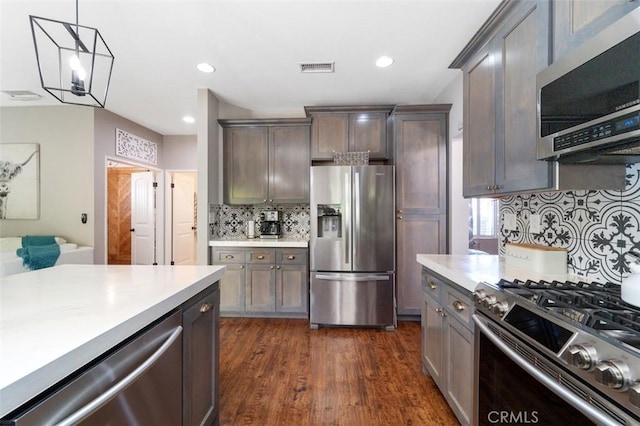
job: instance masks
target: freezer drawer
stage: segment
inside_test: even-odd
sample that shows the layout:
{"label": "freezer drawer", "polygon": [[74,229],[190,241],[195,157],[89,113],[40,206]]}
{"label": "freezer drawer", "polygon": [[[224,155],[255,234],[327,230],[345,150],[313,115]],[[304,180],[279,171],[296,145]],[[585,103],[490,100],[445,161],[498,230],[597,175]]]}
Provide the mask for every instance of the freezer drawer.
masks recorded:
{"label": "freezer drawer", "polygon": [[364,326],[382,326],[393,330],[397,324],[395,308],[394,274],[384,273],[326,273],[318,272],[311,275],[310,299],[310,318],[311,328],[316,328],[320,325]]}

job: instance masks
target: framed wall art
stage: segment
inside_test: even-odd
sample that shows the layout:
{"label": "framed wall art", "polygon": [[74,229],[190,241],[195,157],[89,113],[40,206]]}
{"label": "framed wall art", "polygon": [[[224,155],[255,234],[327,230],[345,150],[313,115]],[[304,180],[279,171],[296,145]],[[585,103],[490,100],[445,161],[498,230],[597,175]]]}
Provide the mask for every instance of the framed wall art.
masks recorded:
{"label": "framed wall art", "polygon": [[0,219],[39,219],[39,144],[31,143],[10,143],[8,144],[0,144]]}

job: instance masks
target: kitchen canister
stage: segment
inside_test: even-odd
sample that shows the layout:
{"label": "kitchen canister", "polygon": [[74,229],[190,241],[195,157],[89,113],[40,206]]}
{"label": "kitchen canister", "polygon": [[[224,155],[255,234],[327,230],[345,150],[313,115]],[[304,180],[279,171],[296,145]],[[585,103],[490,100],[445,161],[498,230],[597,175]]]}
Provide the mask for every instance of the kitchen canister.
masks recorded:
{"label": "kitchen canister", "polygon": [[255,238],[255,222],[253,221],[248,221],[247,224],[247,228],[246,232],[247,238]]}
{"label": "kitchen canister", "polygon": [[629,265],[632,274],[623,279],[621,285],[621,296],[624,301],[635,306],[640,307],[640,253],[636,252],[629,252],[624,255],[630,260]]}

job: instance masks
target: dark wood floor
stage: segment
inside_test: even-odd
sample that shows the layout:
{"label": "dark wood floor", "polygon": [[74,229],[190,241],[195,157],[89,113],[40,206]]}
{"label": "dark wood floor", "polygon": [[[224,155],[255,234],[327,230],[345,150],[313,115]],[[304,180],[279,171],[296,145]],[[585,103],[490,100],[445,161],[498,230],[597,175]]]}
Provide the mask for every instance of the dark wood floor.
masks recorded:
{"label": "dark wood floor", "polygon": [[416,322],[401,322],[395,332],[376,329],[332,328],[310,330],[308,320],[273,319],[222,318],[220,332],[220,421],[220,425],[368,425],[458,425],[457,421],[432,379],[422,372],[420,353],[420,324]]}

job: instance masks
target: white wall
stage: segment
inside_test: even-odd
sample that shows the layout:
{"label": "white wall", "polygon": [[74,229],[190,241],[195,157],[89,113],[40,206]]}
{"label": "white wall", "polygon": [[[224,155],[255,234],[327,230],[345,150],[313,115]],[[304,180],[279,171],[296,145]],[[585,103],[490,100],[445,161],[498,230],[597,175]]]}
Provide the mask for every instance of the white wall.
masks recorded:
{"label": "white wall", "polygon": [[460,70],[458,75],[433,102],[436,103],[452,103],[449,119],[449,133],[450,137],[448,154],[449,158],[448,168],[449,176],[449,245],[451,254],[468,254],[468,218],[469,204],[467,200],[462,197],[462,170],[463,164],[462,149],[463,91],[463,77]]}
{"label": "white wall", "polygon": [[164,162],[164,169],[169,170],[192,171],[197,170],[198,163],[197,142],[197,136],[193,135],[185,136],[163,136]]}
{"label": "white wall", "polygon": [[[94,227],[95,221],[93,191],[94,179],[93,157],[94,149],[93,138],[94,119],[93,108],[65,105],[59,106],[27,107],[0,107],[0,143],[40,143],[40,217],[36,220],[0,220],[0,236],[16,236],[28,234],[57,235],[80,245],[94,245]],[[81,213],[87,213],[88,221],[85,225],[81,221]]]}

